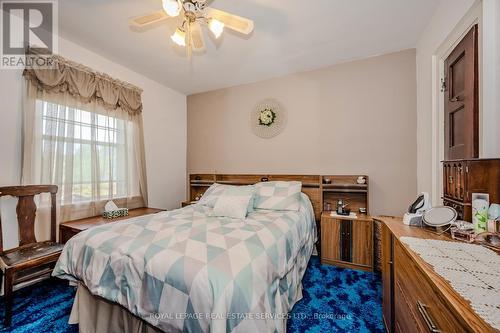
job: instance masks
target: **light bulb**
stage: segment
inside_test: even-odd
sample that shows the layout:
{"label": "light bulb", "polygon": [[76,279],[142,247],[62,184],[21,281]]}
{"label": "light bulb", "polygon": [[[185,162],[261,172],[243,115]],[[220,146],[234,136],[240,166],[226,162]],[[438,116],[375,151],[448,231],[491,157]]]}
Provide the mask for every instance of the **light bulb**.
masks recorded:
{"label": "light bulb", "polygon": [[178,1],[176,0],[163,0],[163,8],[168,15],[172,17],[175,17],[179,15],[181,8]]}
{"label": "light bulb", "polygon": [[180,46],[186,46],[186,33],[182,30],[179,28],[177,28],[175,32],[171,37],[171,38],[173,42]]}
{"label": "light bulb", "polygon": [[224,23],[213,18],[211,18],[209,22],[209,28],[213,34],[214,34],[215,38],[219,38],[221,35],[224,29]]}

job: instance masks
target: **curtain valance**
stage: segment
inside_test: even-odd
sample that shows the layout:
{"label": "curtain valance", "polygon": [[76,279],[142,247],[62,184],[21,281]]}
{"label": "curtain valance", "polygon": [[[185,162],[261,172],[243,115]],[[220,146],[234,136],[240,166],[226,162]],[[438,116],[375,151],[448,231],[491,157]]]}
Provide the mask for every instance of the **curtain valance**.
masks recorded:
{"label": "curtain valance", "polygon": [[142,113],[141,89],[128,83],[113,78],[108,75],[97,72],[87,67],[68,60],[56,55],[39,55],[34,53],[30,53],[26,55],[31,58],[42,57],[45,59],[51,57],[50,66],[40,67],[28,67],[24,70],[23,75],[37,90],[54,93],[68,93],[82,103],[88,103],[95,101],[102,105],[109,110],[114,110],[120,108],[130,114]]}

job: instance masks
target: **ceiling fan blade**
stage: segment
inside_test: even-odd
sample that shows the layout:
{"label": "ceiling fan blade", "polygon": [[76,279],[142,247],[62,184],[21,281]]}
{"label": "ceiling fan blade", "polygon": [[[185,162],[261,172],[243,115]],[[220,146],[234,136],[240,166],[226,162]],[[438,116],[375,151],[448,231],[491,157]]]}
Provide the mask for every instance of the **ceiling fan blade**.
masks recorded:
{"label": "ceiling fan blade", "polygon": [[134,17],[129,20],[129,24],[134,27],[139,28],[143,28],[153,24],[157,23],[166,19],[169,18],[169,17],[164,10],[159,10],[148,14],[135,17]]}
{"label": "ceiling fan blade", "polygon": [[193,22],[190,27],[191,27],[191,43],[193,51],[198,52],[204,52],[206,49],[205,43],[200,24],[197,22]]}
{"label": "ceiling fan blade", "polygon": [[226,27],[240,33],[248,35],[252,32],[254,28],[254,24],[252,20],[242,17],[228,13],[224,11],[219,10],[212,8],[207,8],[206,12],[210,18],[214,18],[224,23],[225,27]]}

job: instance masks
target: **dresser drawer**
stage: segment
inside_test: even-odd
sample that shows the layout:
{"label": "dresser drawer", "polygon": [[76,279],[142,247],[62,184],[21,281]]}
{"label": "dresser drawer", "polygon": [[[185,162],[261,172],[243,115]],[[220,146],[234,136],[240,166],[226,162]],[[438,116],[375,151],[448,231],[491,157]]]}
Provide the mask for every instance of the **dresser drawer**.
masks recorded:
{"label": "dresser drawer", "polygon": [[405,333],[412,333],[423,332],[414,313],[411,309],[408,298],[403,291],[400,284],[396,280],[395,285],[394,295],[395,313],[395,331]]}
{"label": "dresser drawer", "polygon": [[461,324],[460,317],[456,316],[442,298],[440,294],[409,256],[398,240],[395,245],[395,288],[396,322],[404,332],[467,332],[468,330]]}

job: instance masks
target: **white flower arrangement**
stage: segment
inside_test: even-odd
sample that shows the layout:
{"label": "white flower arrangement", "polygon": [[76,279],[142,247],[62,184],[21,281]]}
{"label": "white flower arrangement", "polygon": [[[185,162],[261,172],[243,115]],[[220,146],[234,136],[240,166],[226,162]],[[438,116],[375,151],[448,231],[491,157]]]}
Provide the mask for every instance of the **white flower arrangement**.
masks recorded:
{"label": "white flower arrangement", "polygon": [[260,111],[259,121],[259,125],[268,126],[268,127],[272,125],[275,122],[276,118],[276,113],[270,108],[266,108]]}
{"label": "white flower arrangement", "polygon": [[282,132],[286,124],[287,119],[285,110],[281,106],[275,99],[266,99],[257,104],[256,106],[252,111],[249,118],[252,131],[257,136],[261,138],[268,139],[274,137]]}

